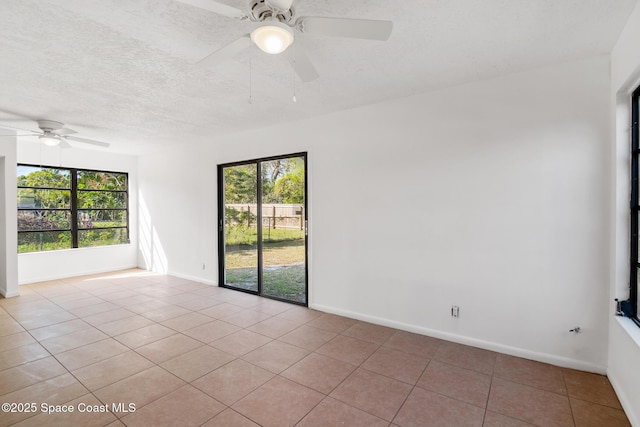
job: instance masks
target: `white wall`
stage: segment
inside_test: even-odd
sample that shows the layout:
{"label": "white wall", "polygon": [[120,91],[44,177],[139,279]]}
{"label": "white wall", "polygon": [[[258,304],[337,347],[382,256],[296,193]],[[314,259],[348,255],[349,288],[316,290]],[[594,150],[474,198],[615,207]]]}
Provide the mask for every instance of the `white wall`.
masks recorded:
{"label": "white wall", "polygon": [[[640,83],[640,51],[637,43],[640,38],[640,5],[638,3],[611,54],[611,109],[615,128],[612,132],[611,157],[611,207],[610,296],[610,303],[615,297],[623,300],[629,297],[628,285],[629,281],[629,202],[630,102],[630,94]],[[614,387],[632,425],[640,427],[640,368],[640,330],[628,319],[614,318],[612,304],[610,313],[609,354],[608,375]]]}
{"label": "white wall", "polygon": [[[140,190],[148,211],[149,228],[164,251],[166,272],[215,282],[216,235],[215,230],[215,164],[300,151],[309,151],[310,195],[310,304],[315,308],[567,366],[605,372],[606,362],[608,277],[607,190],[609,58],[598,57],[489,80],[230,137],[196,151],[178,150],[141,157],[139,164]],[[449,315],[452,303],[461,307],[461,317],[455,320]],[[568,330],[579,325],[584,333],[574,336]]]}
{"label": "white wall", "polygon": [[[21,140],[18,144],[17,163],[36,164],[104,170],[129,173],[130,239],[132,244],[90,248],[18,254],[18,279],[20,284],[24,284],[61,278],[119,270],[137,266],[137,157],[74,148],[61,150],[57,147],[48,147],[40,144]],[[15,169],[12,174],[15,183]]]}
{"label": "white wall", "polygon": [[[16,164],[16,136],[0,136],[0,294],[6,297],[18,296],[17,249],[17,236],[16,229],[17,225],[16,182],[15,172]],[[4,130],[4,134],[15,133]]]}

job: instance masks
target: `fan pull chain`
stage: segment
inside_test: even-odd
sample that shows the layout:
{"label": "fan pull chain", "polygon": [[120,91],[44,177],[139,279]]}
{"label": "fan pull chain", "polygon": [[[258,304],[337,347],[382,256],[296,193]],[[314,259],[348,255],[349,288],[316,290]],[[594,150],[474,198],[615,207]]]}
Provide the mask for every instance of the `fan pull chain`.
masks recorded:
{"label": "fan pull chain", "polygon": [[249,104],[252,104],[252,50],[250,47],[249,52],[249,96],[248,100]]}
{"label": "fan pull chain", "polygon": [[294,49],[293,56],[292,78],[293,91],[293,95],[292,99],[294,103],[297,103],[296,92],[296,75],[295,71],[296,65],[296,57],[297,59],[296,50],[296,46],[294,42],[293,49]]}

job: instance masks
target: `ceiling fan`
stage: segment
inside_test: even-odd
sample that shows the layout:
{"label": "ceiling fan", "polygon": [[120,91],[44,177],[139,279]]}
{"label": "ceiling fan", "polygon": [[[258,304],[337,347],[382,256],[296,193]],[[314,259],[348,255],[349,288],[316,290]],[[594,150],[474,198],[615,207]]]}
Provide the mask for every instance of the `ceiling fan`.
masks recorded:
{"label": "ceiling fan", "polygon": [[[297,17],[292,6],[294,0],[250,0],[248,16],[240,10],[214,0],[177,0],[177,1],[222,15],[240,20],[249,20],[258,24],[251,32],[230,43],[199,61],[198,65],[212,66],[231,58],[249,46],[250,42],[254,43],[263,51],[270,54],[280,54],[293,44],[296,32],[305,34],[343,37],[385,41],[390,37],[393,27],[392,21],[305,16]],[[300,46],[296,44],[295,53],[288,56],[291,65],[302,81],[307,82],[316,79],[319,75],[315,68]]]}
{"label": "ceiling fan", "polygon": [[111,144],[100,141],[72,136],[78,132],[68,128],[65,128],[63,123],[49,120],[37,120],[40,131],[29,130],[0,124],[0,127],[14,130],[30,132],[29,134],[17,136],[37,136],[42,143],[49,146],[59,146],[62,148],[71,148],[71,146],[67,141],[67,140],[89,144],[104,147],[109,147]]}

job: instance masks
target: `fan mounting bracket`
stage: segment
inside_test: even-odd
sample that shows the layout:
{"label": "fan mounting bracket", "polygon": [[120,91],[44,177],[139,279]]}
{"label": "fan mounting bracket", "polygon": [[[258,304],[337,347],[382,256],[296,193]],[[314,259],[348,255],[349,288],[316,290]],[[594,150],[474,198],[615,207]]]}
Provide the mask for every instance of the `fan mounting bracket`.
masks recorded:
{"label": "fan mounting bracket", "polygon": [[64,127],[64,124],[60,122],[48,120],[39,120],[37,121],[39,128],[43,131],[53,131],[61,129]]}
{"label": "fan mounting bracket", "polygon": [[250,6],[250,17],[252,21],[259,22],[270,20],[277,20],[283,23],[287,23],[291,22],[294,16],[294,8],[292,7],[288,10],[282,10],[275,8],[265,0],[252,0]]}

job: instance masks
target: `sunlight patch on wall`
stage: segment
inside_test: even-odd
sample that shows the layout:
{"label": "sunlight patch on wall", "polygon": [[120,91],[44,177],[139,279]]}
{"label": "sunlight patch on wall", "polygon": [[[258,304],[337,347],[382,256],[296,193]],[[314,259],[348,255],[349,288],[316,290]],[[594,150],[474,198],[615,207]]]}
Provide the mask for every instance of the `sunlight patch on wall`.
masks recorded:
{"label": "sunlight patch on wall", "polygon": [[144,198],[140,190],[138,196],[139,240],[139,249],[144,262],[144,268],[159,273],[164,274],[168,274],[168,263],[166,255],[157,232],[153,224]]}

